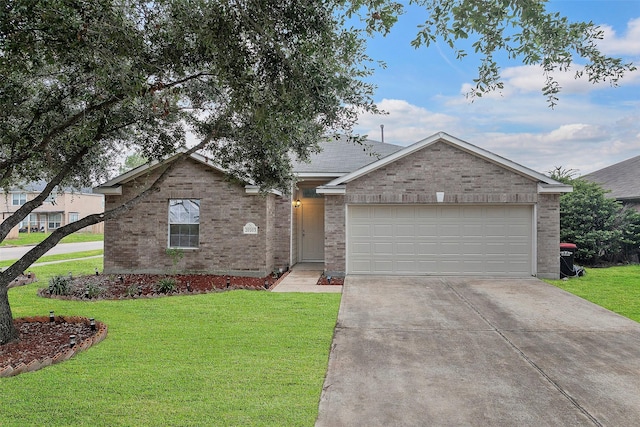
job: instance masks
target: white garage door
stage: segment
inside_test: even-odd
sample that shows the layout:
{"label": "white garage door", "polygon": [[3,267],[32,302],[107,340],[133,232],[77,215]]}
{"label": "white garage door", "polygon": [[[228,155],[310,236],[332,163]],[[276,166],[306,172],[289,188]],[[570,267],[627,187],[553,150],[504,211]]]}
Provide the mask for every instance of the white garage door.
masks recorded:
{"label": "white garage door", "polygon": [[532,229],[533,208],[529,206],[475,206],[391,205],[348,205],[347,272],[351,274],[448,275],[527,276],[532,274]]}

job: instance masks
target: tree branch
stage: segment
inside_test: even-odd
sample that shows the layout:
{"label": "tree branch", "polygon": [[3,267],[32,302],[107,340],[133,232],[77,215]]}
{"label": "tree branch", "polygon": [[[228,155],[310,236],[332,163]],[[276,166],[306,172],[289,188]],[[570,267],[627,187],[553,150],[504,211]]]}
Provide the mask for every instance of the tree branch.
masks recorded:
{"label": "tree branch", "polygon": [[85,146],[61,168],[59,173],[51,180],[47,184],[43,190],[33,199],[27,202],[7,218],[0,225],[0,241],[4,240],[12,228],[19,224],[24,218],[43,203],[53,190],[62,180],[73,172],[73,166],[83,158],[92,146]]}

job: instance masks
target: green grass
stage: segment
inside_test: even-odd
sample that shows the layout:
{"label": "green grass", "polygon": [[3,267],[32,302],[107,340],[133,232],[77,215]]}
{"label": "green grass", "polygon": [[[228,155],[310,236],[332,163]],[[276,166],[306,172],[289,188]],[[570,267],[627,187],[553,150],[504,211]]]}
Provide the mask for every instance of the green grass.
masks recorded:
{"label": "green grass", "polygon": [[45,278],[68,272],[92,274],[96,259],[33,268],[41,282],[8,290],[14,316],[47,315],[51,309],[57,314],[94,317],[110,327],[107,339],[68,361],[34,372],[0,380],[1,426],[160,426],[310,426],[314,425],[340,299],[340,294],[290,294],[259,291],[238,291],[201,295],[135,300],[82,302],[45,299],[36,296],[36,289],[47,286]]}
{"label": "green grass", "polygon": [[[0,243],[0,246],[13,246],[34,245],[39,243],[52,233],[20,233],[18,239],[6,239]],[[104,235],[100,233],[81,233],[79,232],[68,235],[61,240],[61,243],[74,243],[98,241],[104,241]]]}
{"label": "green grass", "polygon": [[602,268],[590,268],[586,270],[585,276],[568,280],[546,281],[569,292],[631,319],[640,322],[640,265],[631,265],[629,266]]}
{"label": "green grass", "polygon": [[[37,261],[38,263],[45,262],[68,260],[103,255],[104,251],[103,249],[96,250],[79,252],[72,253],[44,256]],[[0,261],[0,268],[9,266],[13,264],[16,260],[9,260],[5,261]],[[102,270],[102,260],[94,260],[93,263],[95,264],[99,263],[100,264],[95,266]]]}

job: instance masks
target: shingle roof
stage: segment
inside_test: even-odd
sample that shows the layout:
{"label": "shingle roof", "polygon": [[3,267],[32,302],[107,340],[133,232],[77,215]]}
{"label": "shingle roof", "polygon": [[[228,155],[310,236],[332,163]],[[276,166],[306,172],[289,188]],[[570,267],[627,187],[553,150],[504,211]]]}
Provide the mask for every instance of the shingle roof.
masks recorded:
{"label": "shingle roof", "polygon": [[[43,191],[48,183],[43,180],[39,180],[26,183],[15,186],[10,189],[11,192],[32,192],[39,193]],[[53,192],[62,193],[92,194],[92,189],[88,187],[79,188],[63,187],[56,186]]]}
{"label": "shingle roof", "polygon": [[599,184],[605,189],[610,191],[609,195],[614,198],[621,200],[630,199],[640,199],[640,155],[639,155],[583,176],[583,178]]}
{"label": "shingle roof", "polygon": [[361,144],[350,142],[345,138],[341,138],[321,142],[320,144],[322,151],[316,154],[311,154],[309,163],[293,160],[293,170],[297,173],[311,174],[312,173],[335,174],[336,176],[354,171],[400,150],[405,147],[370,140],[366,140]]}

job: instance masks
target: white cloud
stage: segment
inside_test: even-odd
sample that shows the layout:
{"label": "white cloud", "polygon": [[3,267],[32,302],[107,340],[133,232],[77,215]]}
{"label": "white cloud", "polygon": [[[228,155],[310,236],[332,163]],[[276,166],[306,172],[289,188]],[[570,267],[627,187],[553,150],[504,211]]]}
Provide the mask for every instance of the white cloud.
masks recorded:
{"label": "white cloud", "polygon": [[633,56],[640,55],[640,18],[636,18],[629,21],[627,25],[627,32],[621,37],[619,37],[614,28],[609,25],[601,25],[600,28],[603,32],[604,36],[602,40],[598,41],[597,45],[603,52],[609,55],[626,55]]}
{"label": "white cloud", "polygon": [[379,105],[390,114],[382,117],[363,116],[356,130],[362,133],[368,133],[371,139],[380,140],[380,124],[384,122],[385,142],[406,145],[416,142],[439,131],[444,131],[525,166],[546,174],[557,166],[578,170],[582,175],[640,154],[640,112],[637,107],[606,108],[580,100],[563,99],[560,108],[552,110],[543,105],[536,106],[525,97],[521,96],[517,99],[497,100],[486,99],[471,105],[459,105],[455,103],[448,103],[446,98],[438,99],[445,113],[436,113],[403,100],[383,100]]}
{"label": "white cloud", "polygon": [[368,134],[370,139],[381,140],[381,132],[380,125],[384,125],[384,136],[385,142],[401,145],[408,145],[444,129],[456,129],[460,127],[458,118],[445,114],[432,112],[424,108],[411,104],[404,100],[390,99],[384,99],[377,104],[380,109],[388,113],[388,115],[373,115],[368,113],[361,115],[357,127],[357,131],[362,134]]}

